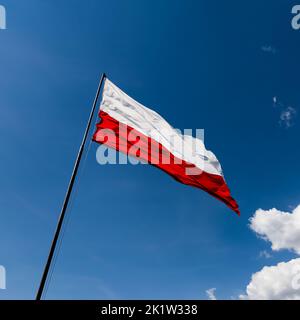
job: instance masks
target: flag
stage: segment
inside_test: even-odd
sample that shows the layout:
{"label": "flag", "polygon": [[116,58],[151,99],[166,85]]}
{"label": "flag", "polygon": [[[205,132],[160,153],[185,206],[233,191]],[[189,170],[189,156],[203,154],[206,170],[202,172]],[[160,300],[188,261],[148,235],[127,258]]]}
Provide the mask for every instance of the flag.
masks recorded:
{"label": "flag", "polygon": [[210,151],[206,150],[203,139],[186,134],[182,134],[171,126],[164,118],[154,111],[144,106],[130,97],[109,80],[106,77],[103,92],[99,115],[100,119],[93,137],[94,141],[105,145],[118,151],[148,163],[162,170],[181,183],[202,189],[208,193],[221,201],[237,213],[240,214],[237,202],[232,198],[228,187],[223,176],[221,167],[215,155]]}

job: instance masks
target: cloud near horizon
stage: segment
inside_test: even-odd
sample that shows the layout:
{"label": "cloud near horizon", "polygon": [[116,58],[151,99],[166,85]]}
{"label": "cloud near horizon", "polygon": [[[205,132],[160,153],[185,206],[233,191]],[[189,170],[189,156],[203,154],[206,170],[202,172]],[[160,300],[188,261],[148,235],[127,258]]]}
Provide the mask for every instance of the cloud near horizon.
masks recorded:
{"label": "cloud near horizon", "polygon": [[293,259],[288,262],[283,262],[279,263],[275,266],[266,266],[261,270],[253,274],[251,280],[246,289],[246,295],[241,295],[239,299],[248,300],[296,300],[300,299],[300,258],[296,258],[298,259]]}
{"label": "cloud near horizon", "polygon": [[[286,262],[281,262],[274,266],[266,266],[259,271],[253,274],[250,282],[247,286],[245,295],[240,295],[240,299],[259,300],[296,300],[300,299],[300,257]],[[250,228],[261,238],[271,243],[271,247],[273,251],[277,251],[285,249],[292,251],[300,256],[300,205],[290,213],[278,210],[274,208],[270,210],[266,210],[258,209],[250,220]]]}
{"label": "cloud near horizon", "polygon": [[206,293],[210,301],[211,300],[217,300],[215,293],[216,292],[216,288],[211,288],[207,290],[206,289]]}

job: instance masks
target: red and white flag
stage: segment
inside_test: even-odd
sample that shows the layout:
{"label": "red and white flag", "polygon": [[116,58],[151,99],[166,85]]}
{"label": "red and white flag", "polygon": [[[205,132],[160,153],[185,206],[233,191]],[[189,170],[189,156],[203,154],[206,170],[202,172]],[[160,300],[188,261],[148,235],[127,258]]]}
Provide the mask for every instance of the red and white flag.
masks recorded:
{"label": "red and white flag", "polygon": [[156,112],[142,105],[130,97],[109,80],[105,78],[105,83],[103,91],[103,95],[99,113],[100,121],[97,125],[97,129],[93,137],[94,141],[108,146],[127,155],[134,157],[155,166],[168,174],[181,183],[202,189],[223,202],[236,213],[240,214],[238,206],[235,200],[231,197],[229,189],[224,179],[221,167],[215,155],[210,151],[206,150],[203,140],[186,134],[182,134],[176,130],[164,119]]}

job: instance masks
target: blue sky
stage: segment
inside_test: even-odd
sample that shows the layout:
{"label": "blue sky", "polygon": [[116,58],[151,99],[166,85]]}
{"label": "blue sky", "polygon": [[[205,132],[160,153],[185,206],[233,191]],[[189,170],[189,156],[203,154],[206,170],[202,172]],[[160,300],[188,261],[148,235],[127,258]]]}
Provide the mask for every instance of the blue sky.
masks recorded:
{"label": "blue sky", "polygon": [[[7,30],[0,30],[0,196],[0,263],[7,269],[7,290],[0,290],[0,299],[19,298],[34,299],[58,216],[101,72],[105,71],[110,79],[138,101],[156,110],[176,128],[204,128],[206,147],[213,150],[222,164],[226,179],[241,208],[241,218],[237,216],[221,203],[200,190],[182,185],[151,166],[100,166],[95,159],[97,145],[91,144],[68,215],[69,219],[47,293],[46,298],[118,299],[151,298],[206,299],[206,289],[215,287],[218,298],[229,299],[243,293],[253,273],[268,265],[292,258],[292,253],[280,252],[267,259],[258,256],[262,250],[269,250],[269,245],[257,237],[248,227],[248,220],[258,208],[288,210],[299,204],[300,185],[299,119],[295,116],[290,127],[280,121],[280,116],[288,106],[300,110],[299,78],[300,32],[291,29],[291,9],[296,1],[252,1],[247,5],[239,1],[142,1],[102,0],[74,1],[0,0],[7,10]],[[275,95],[283,106],[272,103]]]}

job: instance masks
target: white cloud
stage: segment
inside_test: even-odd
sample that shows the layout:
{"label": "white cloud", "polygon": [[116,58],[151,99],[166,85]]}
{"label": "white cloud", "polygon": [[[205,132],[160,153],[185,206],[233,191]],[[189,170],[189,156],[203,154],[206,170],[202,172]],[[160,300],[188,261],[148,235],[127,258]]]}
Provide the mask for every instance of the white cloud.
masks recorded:
{"label": "white cloud", "polygon": [[215,295],[216,288],[211,288],[207,290],[206,289],[206,293],[209,299],[212,300],[217,300],[216,296]]}
{"label": "white cloud", "polygon": [[293,121],[297,113],[296,111],[297,110],[292,107],[288,107],[282,111],[280,115],[280,124],[284,125],[287,128],[291,127],[293,125]]}
{"label": "white cloud", "polygon": [[297,114],[297,110],[294,108],[290,106],[288,106],[281,102],[277,96],[273,96],[272,101],[273,99],[273,107],[279,109],[280,113],[279,118],[279,124],[286,127],[286,128],[290,128],[294,123],[293,123],[295,118]]}
{"label": "white cloud", "polygon": [[[246,289],[246,294],[240,296],[240,299],[261,300],[296,300],[300,299],[300,257],[286,262],[281,262],[274,266],[266,266],[261,270],[253,274],[251,280]],[[266,210],[258,209],[250,220],[250,227],[258,236],[271,243],[272,250],[276,251],[284,249],[292,250],[300,256],[300,205],[291,212],[292,213],[280,211],[276,209]],[[267,257],[266,251],[262,251],[259,255]]]}
{"label": "white cloud", "polygon": [[273,105],[276,109],[278,107],[282,109],[283,108],[285,108],[285,105],[281,102],[277,96],[275,96],[271,99],[273,100]]}
{"label": "white cloud", "polygon": [[246,295],[241,295],[239,299],[260,300],[296,300],[300,299],[300,258],[294,259],[288,262],[282,262],[274,266],[266,266],[260,271],[252,275],[251,281],[247,287],[246,291]]}
{"label": "white cloud", "polygon": [[272,257],[270,253],[269,253],[265,250],[264,250],[259,253],[259,257],[267,258],[267,259]]}
{"label": "white cloud", "polygon": [[261,50],[267,53],[276,54],[277,51],[276,48],[272,47],[274,46],[269,45],[265,45],[261,47]]}
{"label": "white cloud", "polygon": [[272,250],[276,251],[284,249],[292,250],[300,255],[300,205],[290,213],[281,211],[275,209],[267,210],[267,211],[260,209],[256,211],[254,215],[250,220],[250,228],[265,240],[271,242]]}

